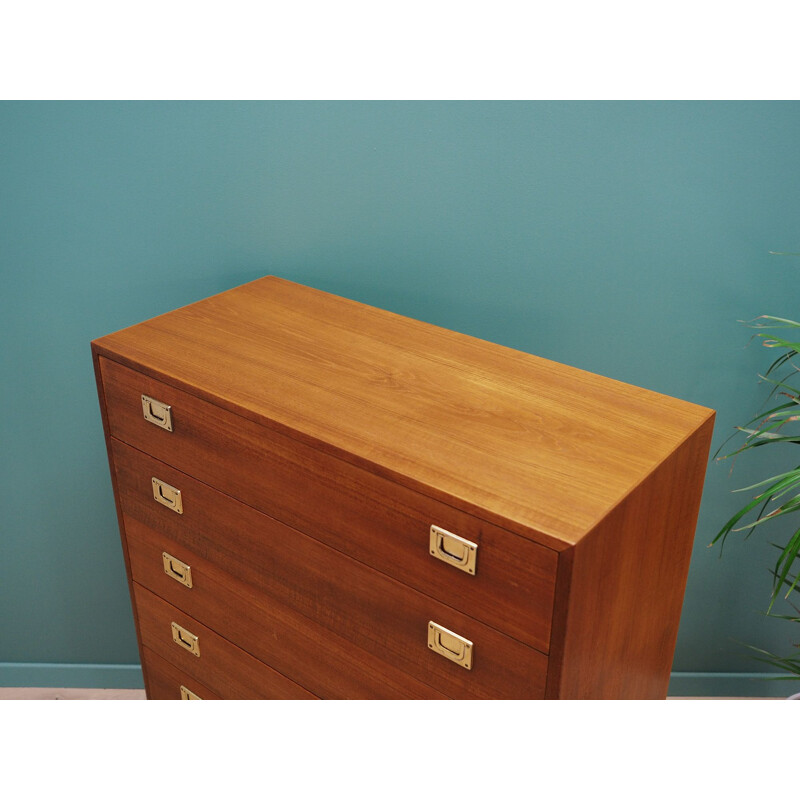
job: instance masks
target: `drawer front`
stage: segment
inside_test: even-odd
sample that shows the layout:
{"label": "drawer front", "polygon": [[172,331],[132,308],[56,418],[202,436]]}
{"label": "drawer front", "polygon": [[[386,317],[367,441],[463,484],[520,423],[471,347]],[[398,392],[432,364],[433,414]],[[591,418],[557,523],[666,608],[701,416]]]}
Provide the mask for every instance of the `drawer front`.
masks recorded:
{"label": "drawer front", "polygon": [[[316,699],[314,695],[218,635],[201,623],[134,582],[134,596],[140,629],[142,647],[154,652],[190,678],[224,699]],[[179,627],[178,636],[185,642],[192,642],[200,656],[175,641],[174,625]]]}
{"label": "drawer front", "polygon": [[[100,364],[111,435],[382,572],[542,651],[548,653],[556,573],[557,553],[396,483],[101,357]],[[454,559],[441,560],[431,555],[431,525],[439,527],[477,545],[474,575],[459,568]],[[144,418],[142,394],[161,403],[154,413],[164,418],[163,406],[169,406],[171,431]]]}
{"label": "drawer front", "polygon": [[189,699],[220,700],[219,696],[187,674],[182,672],[172,664],[154,653],[150,648],[142,648],[143,662],[143,668],[147,677],[148,693],[148,700],[180,700]]}
{"label": "drawer front", "polygon": [[[445,695],[339,636],[243,581],[237,579],[197,553],[126,515],[124,521],[127,545],[133,579],[183,611],[221,633],[230,641],[324,699],[447,699]],[[191,588],[183,578],[188,569],[191,575]],[[176,559],[181,563],[176,574],[173,569]]]}
{"label": "drawer front", "polygon": [[[121,443],[112,442],[119,498],[124,516],[162,534],[181,548],[169,553],[192,568],[192,589],[165,575],[186,597],[199,595],[205,578],[190,562],[195,553],[265,596],[264,602],[283,605],[397,669],[453,698],[535,699],[543,696],[548,658],[536,650],[313,539]],[[475,643],[473,665],[469,671],[427,647],[428,624],[431,620]],[[152,474],[182,491],[184,513],[178,514],[152,499]],[[163,571],[161,552],[153,552],[154,569]],[[212,590],[203,607],[206,614],[216,599]],[[131,543],[141,534],[133,525]],[[233,607],[226,612],[229,618],[239,611]]]}

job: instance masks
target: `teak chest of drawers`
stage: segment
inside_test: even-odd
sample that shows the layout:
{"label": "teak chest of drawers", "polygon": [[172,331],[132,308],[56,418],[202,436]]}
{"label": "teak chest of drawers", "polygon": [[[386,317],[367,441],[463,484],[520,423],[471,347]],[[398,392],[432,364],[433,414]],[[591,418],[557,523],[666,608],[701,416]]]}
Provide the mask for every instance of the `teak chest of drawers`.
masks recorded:
{"label": "teak chest of drawers", "polygon": [[97,340],[92,350],[147,694],[151,699],[318,698],[664,698],[666,694],[713,424],[714,411],[268,276]]}

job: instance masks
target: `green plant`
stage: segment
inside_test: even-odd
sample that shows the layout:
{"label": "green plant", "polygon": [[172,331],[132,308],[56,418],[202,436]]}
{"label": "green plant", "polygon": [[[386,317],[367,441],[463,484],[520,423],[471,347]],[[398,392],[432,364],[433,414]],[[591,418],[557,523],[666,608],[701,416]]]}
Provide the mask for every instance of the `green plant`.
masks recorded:
{"label": "green plant", "polygon": [[[740,427],[717,451],[716,457],[735,436],[740,440],[740,445],[717,460],[724,460],[763,446],[800,444],[800,390],[795,382],[800,378],[799,358],[800,342],[789,339],[800,338],[800,322],[769,316],[762,316],[750,323],[765,347],[781,350],[781,354],[770,365],[762,379],[773,384],[767,402],[771,407]],[[713,539],[712,544],[725,541],[729,534],[741,531],[747,539],[760,526],[800,510],[800,464],[791,470],[735,491],[756,493],[725,525]],[[793,567],[800,564],[800,526],[783,546],[775,545],[779,553],[773,572],[773,583],[767,615],[800,623],[800,610],[790,600],[794,593],[800,593],[800,572],[793,574]],[[782,679],[800,679],[800,651],[788,656],[779,656],[751,646],[757,660],[774,666],[787,673]],[[783,590],[795,614],[773,614],[774,603]],[[790,331],[784,339],[766,330]]]}

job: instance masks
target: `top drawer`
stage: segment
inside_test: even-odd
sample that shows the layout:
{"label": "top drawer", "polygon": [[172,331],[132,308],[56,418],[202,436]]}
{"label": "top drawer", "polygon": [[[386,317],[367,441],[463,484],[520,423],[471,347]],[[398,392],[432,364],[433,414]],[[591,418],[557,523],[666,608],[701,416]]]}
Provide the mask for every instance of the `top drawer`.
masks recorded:
{"label": "top drawer", "polygon": [[[556,552],[327,454],[175,388],[101,357],[99,361],[110,434],[279,520],[545,653],[549,650],[557,558]],[[458,537],[432,536],[431,525]],[[478,545],[475,552],[462,540]]]}

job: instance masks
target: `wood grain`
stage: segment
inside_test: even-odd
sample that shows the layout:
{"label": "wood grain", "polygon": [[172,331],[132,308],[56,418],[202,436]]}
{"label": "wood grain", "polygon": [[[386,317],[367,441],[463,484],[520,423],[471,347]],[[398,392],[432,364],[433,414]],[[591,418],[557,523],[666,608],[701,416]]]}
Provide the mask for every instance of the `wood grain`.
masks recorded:
{"label": "wood grain", "polygon": [[145,692],[149,692],[149,682],[147,670],[143,663],[143,654],[141,640],[141,634],[133,589],[133,583],[125,533],[124,524],[112,453],[109,413],[106,398],[106,393],[100,364],[101,360],[96,350],[92,348],[93,366],[102,422],[108,462],[120,537],[120,541],[132,610],[138,650],[142,669]]}
{"label": "wood grain", "polygon": [[709,449],[713,423],[711,419],[698,432],[643,481],[639,487],[572,550],[561,554],[552,652],[548,680],[548,697],[569,698],[662,699],[666,697]]}
{"label": "wood grain", "polygon": [[[315,699],[314,695],[226,640],[201,623],[134,582],[134,593],[139,615],[143,653],[148,649],[160,656],[186,675],[224,699]],[[171,632],[172,621],[199,637],[201,654],[199,658],[173,642]],[[153,691],[148,686],[148,696]]]}
{"label": "wood grain", "polygon": [[[315,538],[538,649],[548,652],[556,570],[556,553],[529,540],[315,450],[121,366],[101,359],[113,436]],[[479,544],[477,575],[470,576],[429,555],[429,529],[433,523]],[[142,392],[172,405],[174,431],[170,433],[144,421],[141,408]],[[231,529],[198,486],[202,504],[201,519],[214,515],[216,526]],[[125,458],[136,459],[135,453],[128,452]]]}
{"label": "wood grain", "polygon": [[[211,628],[225,633],[227,639],[252,655],[292,678],[321,699],[445,699],[446,695],[407,674],[390,663],[371,654],[243,581],[239,580],[196,552],[131,518],[125,518],[133,576],[137,582],[196,619],[201,619]],[[168,576],[161,565],[163,551],[191,565],[194,585],[189,589]]]}
{"label": "wood grain", "polygon": [[[114,441],[113,445],[121,501],[128,530],[132,517],[215,564],[225,573],[233,574],[276,603],[285,605],[367,652],[451,697],[530,699],[543,697],[548,659],[539,652],[462,613],[384,575],[287,526],[193,480],[158,467],[183,493],[184,514],[179,515],[153,501],[150,487],[153,465],[131,453],[131,448]],[[427,626],[430,619],[475,642],[475,664],[470,672],[430,651],[427,646]],[[228,610],[228,628],[236,627],[234,606]],[[213,595],[205,608],[212,614]],[[190,518],[190,506],[196,510]]]}
{"label": "wood grain", "polygon": [[543,543],[577,542],[712,413],[707,409],[375,309],[269,276],[93,342],[96,351],[218,404],[245,417],[409,487],[518,532],[537,531]]}
{"label": "wood grain", "polygon": [[[656,698],[666,694],[714,417],[714,411],[286,282],[270,276],[97,340],[91,344],[148,693],[160,696],[177,670],[221,697]],[[428,532],[432,523],[479,543],[478,575],[471,577],[429,557]],[[426,628],[431,619],[475,642],[474,669],[469,673],[426,648]],[[198,587],[188,591],[164,575],[158,556],[166,546],[197,565]],[[204,657],[199,660],[172,644],[167,617],[203,633]],[[185,491],[183,516],[155,504],[149,490],[153,474]],[[173,434],[142,420],[142,392],[173,406]]]}
{"label": "wood grain", "polygon": [[182,685],[197,695],[201,700],[221,700],[219,696],[187,674],[182,672],[172,664],[159,656],[146,646],[143,650],[143,666],[147,671],[150,678],[150,692],[147,699],[154,700],[182,700],[180,689]]}

